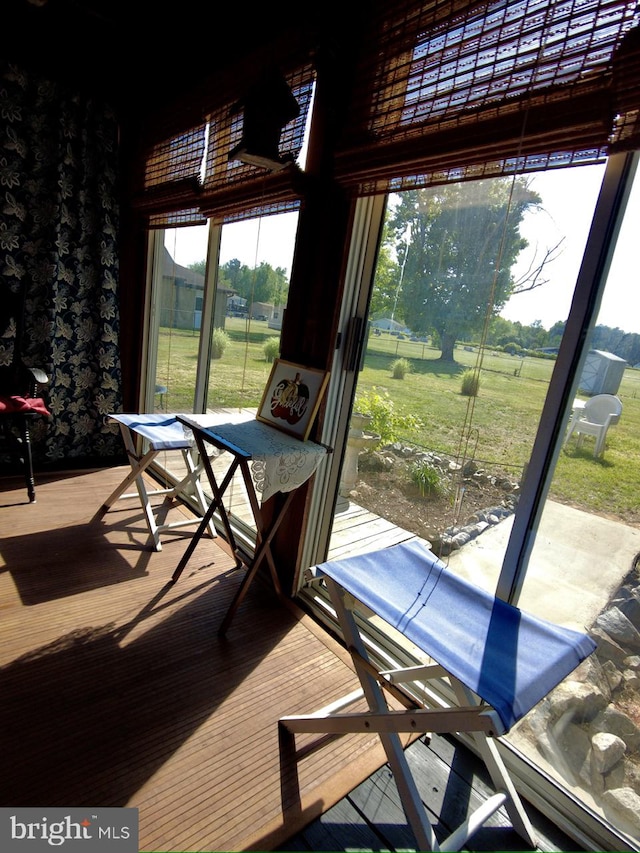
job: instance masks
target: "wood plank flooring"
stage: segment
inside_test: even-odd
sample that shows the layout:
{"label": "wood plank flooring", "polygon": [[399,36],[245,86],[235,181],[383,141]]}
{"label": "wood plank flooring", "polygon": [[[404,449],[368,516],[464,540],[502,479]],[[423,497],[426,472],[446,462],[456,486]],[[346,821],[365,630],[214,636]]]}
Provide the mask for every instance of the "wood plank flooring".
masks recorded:
{"label": "wood plank flooring", "polygon": [[384,762],[384,753],[374,737],[362,736],[335,741],[297,765],[280,758],[277,718],[321,706],[358,686],[347,655],[315,622],[296,609],[280,606],[266,584],[254,584],[223,639],[216,632],[242,575],[215,539],[202,540],[177,585],[167,583],[190,538],[185,528],[164,534],[162,552],[151,551],[139,504],[123,502],[101,517],[95,513],[128,469],[117,469],[38,476],[36,504],[29,504],[20,478],[0,480],[0,696],[0,744],[4,767],[12,770],[0,776],[0,801],[3,805],[130,806],[140,809],[140,850],[169,851],[271,849],[330,807]]}
{"label": "wood plank flooring", "polygon": [[[7,769],[0,782],[0,805],[133,806],[140,810],[140,851],[329,850],[416,850],[393,779],[377,739],[362,735],[334,741],[296,763],[279,750],[277,717],[314,710],[354,689],[358,684],[345,651],[307,615],[276,601],[267,584],[254,583],[224,639],[216,632],[242,576],[218,540],[202,539],[177,585],[167,583],[190,539],[190,528],[164,533],[162,552],[152,552],[140,505],[122,502],[102,517],[97,510],[128,469],[38,475],[37,503],[29,505],[20,478],[0,478],[0,747]],[[406,751],[440,839],[479,801],[492,793],[483,765],[458,742],[435,735],[428,744],[419,738]],[[525,850],[502,810],[466,845],[469,850]],[[527,810],[539,834],[538,850],[579,850],[532,808]],[[355,510],[344,521],[344,544],[350,523],[389,538],[406,534],[378,527]],[[166,504],[167,515],[185,512],[179,505]]]}
{"label": "wood plank flooring", "polygon": [[328,554],[327,559],[332,560],[342,559],[357,551],[371,550],[388,547],[412,539],[417,539],[416,535],[399,527],[392,522],[369,512],[352,501],[343,501],[338,507],[334,517]]}

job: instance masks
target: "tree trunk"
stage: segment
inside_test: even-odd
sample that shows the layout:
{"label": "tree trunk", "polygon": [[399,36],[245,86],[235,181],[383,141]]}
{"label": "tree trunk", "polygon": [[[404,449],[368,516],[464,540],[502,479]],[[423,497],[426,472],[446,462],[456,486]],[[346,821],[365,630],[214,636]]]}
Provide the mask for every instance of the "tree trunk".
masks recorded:
{"label": "tree trunk", "polygon": [[441,352],[440,361],[451,362],[455,362],[454,353],[454,349],[456,337],[450,334],[445,333],[441,335]]}

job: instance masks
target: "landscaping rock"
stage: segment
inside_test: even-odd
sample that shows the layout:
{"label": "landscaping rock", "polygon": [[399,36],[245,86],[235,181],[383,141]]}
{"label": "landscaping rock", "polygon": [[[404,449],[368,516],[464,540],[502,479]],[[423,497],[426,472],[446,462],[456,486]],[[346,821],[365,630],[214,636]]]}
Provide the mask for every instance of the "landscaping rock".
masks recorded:
{"label": "landscaping rock", "polygon": [[636,751],[640,746],[640,731],[631,718],[613,704],[609,704],[592,722],[591,729],[595,732],[607,732],[615,734],[623,740],[630,751]]}
{"label": "landscaping rock", "polygon": [[602,801],[605,815],[613,824],[625,829],[628,833],[637,837],[640,833],[640,796],[630,788],[620,788],[605,791],[602,796]]}
{"label": "landscaping rock", "polygon": [[625,742],[617,736],[607,732],[600,732],[593,735],[591,739],[592,756],[594,769],[601,774],[606,774],[616,765],[625,754],[626,746]]}
{"label": "landscaping rock", "polygon": [[617,606],[613,606],[597,618],[596,624],[610,636],[616,643],[630,651],[640,651],[640,633],[631,622]]}

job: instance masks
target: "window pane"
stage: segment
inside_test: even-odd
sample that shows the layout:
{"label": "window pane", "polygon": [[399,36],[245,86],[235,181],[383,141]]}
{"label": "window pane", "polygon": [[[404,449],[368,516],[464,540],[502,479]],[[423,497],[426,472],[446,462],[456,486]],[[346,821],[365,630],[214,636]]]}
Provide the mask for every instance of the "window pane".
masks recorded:
{"label": "window pane", "polygon": [[[595,166],[511,179],[500,178],[405,193],[390,199],[370,305],[368,338],[353,411],[371,416],[363,437],[354,434],[347,452],[336,519],[358,506],[431,543],[434,551],[493,592],[495,588],[523,474],[528,463],[567,317],[604,169]],[[492,549],[490,564],[479,574],[476,564],[483,548],[479,534],[495,526],[502,530],[499,555]],[[336,525],[332,549],[344,538]]]}
{"label": "window pane", "polygon": [[[194,408],[205,279],[204,260],[207,250],[208,226],[194,226],[156,231],[160,245],[156,244],[151,305],[147,385],[146,393],[147,411],[192,413]],[[159,475],[179,482],[185,477],[187,470],[181,451],[161,452],[152,464]]]}
{"label": "window pane", "polygon": [[207,410],[232,407],[257,409],[266,385],[274,356],[279,354],[280,331],[287,300],[298,213],[280,214],[223,226],[220,247],[220,265],[218,270],[207,402]]}
{"label": "window pane", "polygon": [[193,412],[204,289],[208,226],[183,227],[164,231],[164,249],[160,277],[156,271],[157,352],[155,370],[156,408],[177,412]]}
{"label": "window pane", "polygon": [[[243,409],[253,414],[257,411],[275,358],[279,355],[280,333],[288,292],[298,213],[285,213],[237,223],[225,224],[222,228],[213,320],[206,404],[206,412],[219,413],[222,419]],[[255,523],[242,477],[239,470],[225,494],[224,502],[238,535],[252,548],[255,532]],[[228,454],[221,454],[214,466],[221,479],[232,460]]]}
{"label": "window pane", "polygon": [[[535,709],[509,736],[514,744],[618,828],[640,841],[640,759],[640,684],[638,660],[640,649],[640,502],[640,369],[640,317],[630,306],[629,284],[636,278],[636,247],[640,210],[640,182],[636,179],[629,201],[598,314],[588,342],[589,350],[581,374],[574,416],[585,418],[585,402],[620,403],[621,412],[608,423],[594,411],[593,425],[572,431],[561,450],[529,563],[519,606],[555,621],[595,633],[598,649],[545,704]],[[596,456],[598,439],[602,438],[602,451]]]}

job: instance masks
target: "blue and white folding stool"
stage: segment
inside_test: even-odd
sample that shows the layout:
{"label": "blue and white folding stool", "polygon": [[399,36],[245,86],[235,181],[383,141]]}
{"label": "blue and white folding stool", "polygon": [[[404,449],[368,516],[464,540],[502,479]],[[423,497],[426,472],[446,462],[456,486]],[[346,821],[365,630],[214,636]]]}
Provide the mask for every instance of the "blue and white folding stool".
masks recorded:
{"label": "blue and white folding stool", "polygon": [[[534,848],[536,837],[495,742],[597,648],[587,634],[560,627],[523,612],[450,572],[447,567],[416,539],[386,549],[322,564],[311,571],[312,582],[325,582],[362,688],[307,716],[289,716],[279,719],[281,743],[289,749],[297,733],[378,733],[394,776],[404,809],[420,850],[458,850],[503,804],[516,831]],[[467,733],[472,736],[497,791],[439,845],[403,751],[400,733]],[[354,614],[355,610],[374,612],[421,650],[435,663],[381,672],[371,661]],[[364,712],[343,712],[364,696],[369,709]],[[437,681],[455,695],[455,701],[447,700],[442,690],[434,690]],[[401,709],[389,708],[384,689],[402,705]],[[397,685],[414,683],[413,692],[400,691]],[[301,757],[309,751],[308,747],[295,754]]]}
{"label": "blue and white folding stool", "polygon": [[[129,462],[132,470],[107,499],[101,509],[104,514],[118,499],[139,498],[156,551],[162,550],[160,534],[165,531],[200,523],[206,513],[208,504],[200,483],[202,463],[195,460],[195,442],[191,433],[177,419],[176,414],[151,413],[147,414],[114,414],[109,416],[119,424]],[[181,481],[171,488],[148,489],[142,475],[159,453],[165,451],[180,451],[188,473]],[[161,495],[173,497],[191,490],[201,515],[167,523],[158,523],[150,498]],[[137,491],[129,494],[125,491],[135,482]],[[212,536],[216,536],[216,531],[212,520],[209,527]]]}

